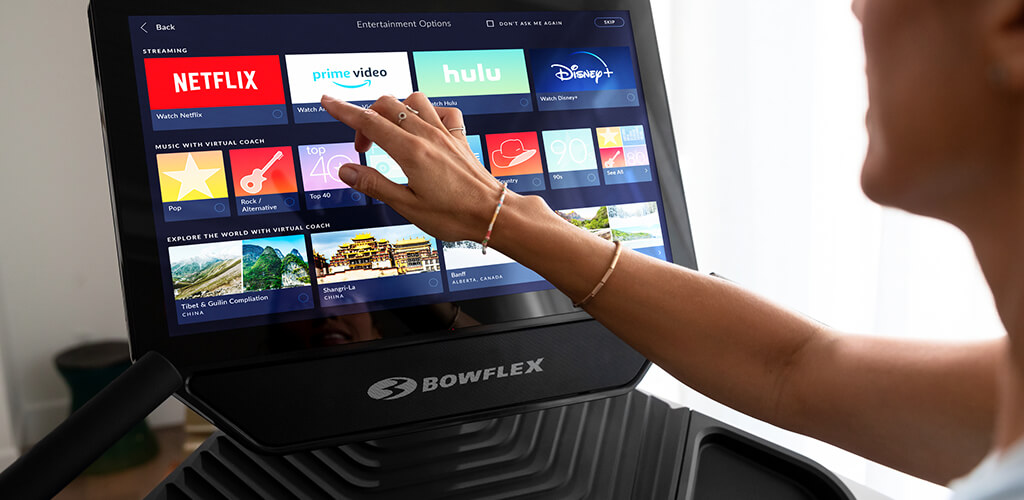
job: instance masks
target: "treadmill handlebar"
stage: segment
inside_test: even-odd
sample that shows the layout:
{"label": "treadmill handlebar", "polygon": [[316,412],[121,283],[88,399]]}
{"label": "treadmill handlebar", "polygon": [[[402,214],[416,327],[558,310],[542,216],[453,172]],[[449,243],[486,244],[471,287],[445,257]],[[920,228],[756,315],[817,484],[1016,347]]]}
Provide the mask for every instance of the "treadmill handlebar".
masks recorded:
{"label": "treadmill handlebar", "polygon": [[159,353],[150,350],[130,367],[0,474],[0,498],[37,499],[51,499],[117,441],[183,385],[183,379],[175,367]]}

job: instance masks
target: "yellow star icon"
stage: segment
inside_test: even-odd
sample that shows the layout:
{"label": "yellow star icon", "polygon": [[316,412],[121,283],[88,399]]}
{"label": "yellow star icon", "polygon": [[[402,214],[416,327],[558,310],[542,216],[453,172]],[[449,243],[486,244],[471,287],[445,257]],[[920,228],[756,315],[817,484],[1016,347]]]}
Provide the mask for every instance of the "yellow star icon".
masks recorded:
{"label": "yellow star icon", "polygon": [[610,148],[621,147],[622,143],[620,135],[620,131],[618,127],[613,127],[609,128],[598,128],[598,134],[601,138],[600,148]]}
{"label": "yellow star icon", "polygon": [[[223,157],[220,151],[205,152],[162,154],[157,156],[160,174],[162,198],[164,202],[172,202],[220,198],[227,197],[226,182],[223,163]],[[180,167],[184,159],[184,168]]]}

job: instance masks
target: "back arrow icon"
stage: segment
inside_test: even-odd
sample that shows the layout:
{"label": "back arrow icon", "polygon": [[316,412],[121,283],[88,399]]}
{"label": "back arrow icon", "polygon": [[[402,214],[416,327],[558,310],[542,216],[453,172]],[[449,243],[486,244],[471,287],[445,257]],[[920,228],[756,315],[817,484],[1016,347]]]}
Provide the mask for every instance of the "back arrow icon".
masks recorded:
{"label": "back arrow icon", "polygon": [[143,25],[140,26],[140,29],[148,34],[148,30],[145,29],[145,25],[149,23],[148,22],[144,22]]}

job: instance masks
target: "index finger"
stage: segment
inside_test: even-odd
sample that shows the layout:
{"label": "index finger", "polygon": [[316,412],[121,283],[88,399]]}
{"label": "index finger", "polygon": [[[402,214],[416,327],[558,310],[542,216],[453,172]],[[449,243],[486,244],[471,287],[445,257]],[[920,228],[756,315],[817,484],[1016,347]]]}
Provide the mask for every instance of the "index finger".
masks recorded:
{"label": "index finger", "polygon": [[400,146],[414,137],[411,133],[407,132],[392,121],[388,120],[372,109],[367,109],[324,95],[320,103],[331,116],[352,128],[358,133],[387,150],[401,150]]}

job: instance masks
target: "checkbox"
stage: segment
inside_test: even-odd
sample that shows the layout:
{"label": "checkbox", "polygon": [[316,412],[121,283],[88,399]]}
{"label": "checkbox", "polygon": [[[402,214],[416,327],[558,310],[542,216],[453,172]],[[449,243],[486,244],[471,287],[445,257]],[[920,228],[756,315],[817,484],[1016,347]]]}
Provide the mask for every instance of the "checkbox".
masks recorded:
{"label": "checkbox", "polygon": [[491,28],[495,27],[495,23],[494,20],[487,20],[486,22],[486,26],[489,28]]}

